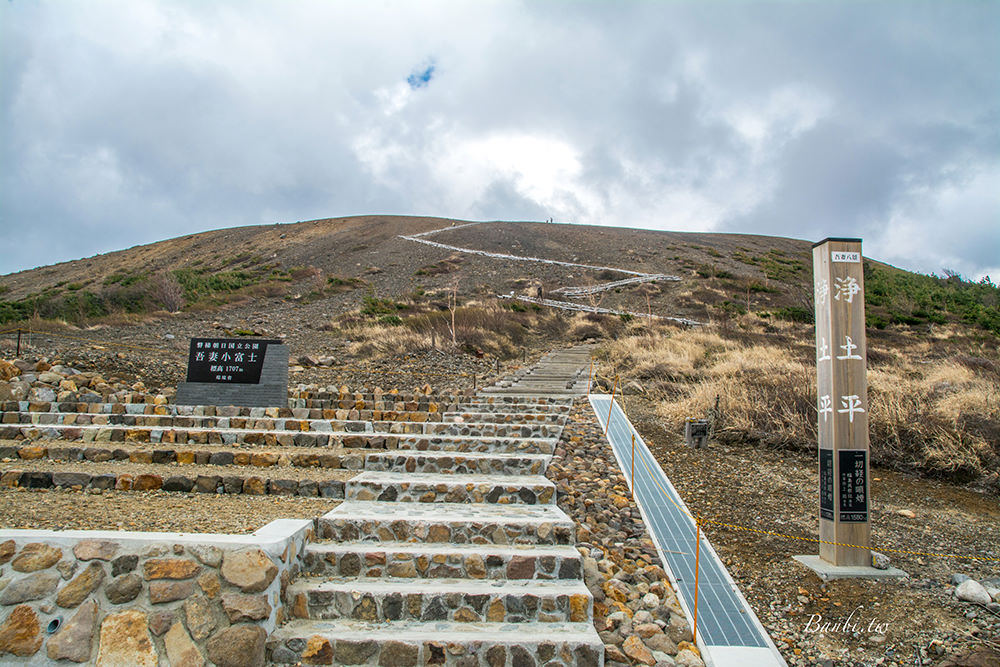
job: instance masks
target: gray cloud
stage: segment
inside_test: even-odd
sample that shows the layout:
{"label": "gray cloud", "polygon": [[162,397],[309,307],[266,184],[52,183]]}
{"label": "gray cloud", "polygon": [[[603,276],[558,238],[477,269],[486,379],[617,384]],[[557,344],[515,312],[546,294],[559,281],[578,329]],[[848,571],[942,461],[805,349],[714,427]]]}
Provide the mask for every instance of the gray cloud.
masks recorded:
{"label": "gray cloud", "polygon": [[545,2],[191,3],[139,0],[66,5],[14,1],[0,6],[0,242],[17,250],[0,254],[2,273],[211,228],[374,212],[494,219],[544,219],[654,228],[761,233],[811,238],[842,234],[865,237],[867,254],[908,268],[935,272],[948,265],[972,277],[1000,269],[1000,83],[996,80],[1000,4],[971,2],[679,3]]}

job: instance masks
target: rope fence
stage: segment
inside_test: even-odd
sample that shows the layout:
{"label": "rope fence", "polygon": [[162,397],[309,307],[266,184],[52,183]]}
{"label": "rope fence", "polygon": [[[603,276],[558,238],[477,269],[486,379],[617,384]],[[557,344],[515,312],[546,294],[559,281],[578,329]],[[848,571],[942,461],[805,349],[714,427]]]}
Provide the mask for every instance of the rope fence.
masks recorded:
{"label": "rope fence", "polygon": [[[645,456],[639,456],[640,461],[651,479],[664,497],[694,522],[698,531],[702,525],[713,525],[732,530],[737,530],[784,539],[855,548],[871,549],[881,552],[894,553],[925,557],[946,558],[1000,563],[1000,557],[993,557],[973,555],[951,554],[880,546],[872,547],[826,540],[814,537],[795,535],[733,523],[716,519],[707,519],[693,514],[685,507],[675,502],[655,477]],[[611,404],[605,429],[606,437],[612,411],[614,406],[614,389],[620,385],[620,377],[610,378],[595,371],[592,361],[591,374],[591,385],[595,378],[602,377],[612,385]],[[631,479],[634,498],[634,471],[635,443],[633,434],[632,449]],[[620,408],[629,421],[628,412],[623,395],[619,394]],[[588,397],[591,391],[588,385]]]}

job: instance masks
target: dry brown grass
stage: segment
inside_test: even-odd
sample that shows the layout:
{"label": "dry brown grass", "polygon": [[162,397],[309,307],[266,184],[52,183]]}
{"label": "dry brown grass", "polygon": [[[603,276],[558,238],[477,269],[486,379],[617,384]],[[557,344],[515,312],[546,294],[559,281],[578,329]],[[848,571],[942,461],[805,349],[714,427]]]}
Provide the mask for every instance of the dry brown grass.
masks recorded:
{"label": "dry brown grass", "polygon": [[[749,315],[727,330],[704,328],[676,332],[649,327],[629,329],[632,335],[602,346],[597,357],[621,376],[623,384],[636,379],[655,404],[657,415],[679,433],[686,417],[714,417],[717,437],[732,442],[750,442],[810,451],[817,447],[815,366],[803,357],[803,347],[812,345],[812,329],[801,325],[765,323]],[[980,356],[942,354],[939,341],[955,338],[954,331],[941,331],[936,339],[897,347],[893,351],[876,353],[878,364],[869,364],[869,416],[873,462],[878,464],[1000,488],[997,471],[1000,460],[1000,386],[997,362]],[[712,415],[718,399],[718,413]]]}
{"label": "dry brown grass", "polygon": [[370,357],[382,355],[389,356],[396,356],[408,353],[425,351],[431,349],[432,345],[431,336],[399,326],[389,326],[370,323],[358,323],[343,330],[345,334],[352,342],[348,347],[347,352],[356,357]]}

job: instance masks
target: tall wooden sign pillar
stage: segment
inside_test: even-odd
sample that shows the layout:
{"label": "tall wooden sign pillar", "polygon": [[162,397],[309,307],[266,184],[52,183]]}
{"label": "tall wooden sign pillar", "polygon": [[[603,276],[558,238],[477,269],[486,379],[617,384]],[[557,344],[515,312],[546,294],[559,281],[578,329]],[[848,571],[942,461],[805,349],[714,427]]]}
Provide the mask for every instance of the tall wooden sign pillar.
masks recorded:
{"label": "tall wooden sign pillar", "polygon": [[861,239],[829,238],[813,245],[818,397],[818,422],[820,509],[820,558],[834,566],[871,566],[869,454],[864,285]]}

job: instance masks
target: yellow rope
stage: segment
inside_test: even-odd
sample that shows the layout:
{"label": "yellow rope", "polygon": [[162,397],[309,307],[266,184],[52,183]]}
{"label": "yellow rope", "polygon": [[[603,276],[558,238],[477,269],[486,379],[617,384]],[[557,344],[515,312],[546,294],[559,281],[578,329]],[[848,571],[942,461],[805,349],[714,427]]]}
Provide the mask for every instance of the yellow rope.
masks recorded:
{"label": "yellow rope", "polygon": [[[701,522],[736,530],[741,530],[776,537],[816,543],[855,548],[869,549],[870,547],[815,538],[788,534],[709,519],[702,518]],[[968,555],[948,554],[932,552],[925,552],[884,547],[879,546],[877,551],[931,557],[949,558],[995,562],[1000,562],[1000,558]],[[671,503],[694,521],[699,521],[686,508],[676,503],[667,491],[653,474],[644,455],[640,458],[650,478],[659,489],[663,496],[667,498]]]}

